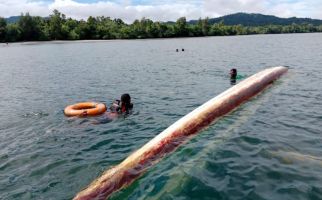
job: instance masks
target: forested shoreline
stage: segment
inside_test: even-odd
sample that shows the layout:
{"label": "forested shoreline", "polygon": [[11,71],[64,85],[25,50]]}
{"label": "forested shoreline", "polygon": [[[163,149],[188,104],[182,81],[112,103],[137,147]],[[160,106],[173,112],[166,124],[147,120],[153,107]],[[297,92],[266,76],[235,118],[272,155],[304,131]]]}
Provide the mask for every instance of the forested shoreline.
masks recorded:
{"label": "forested shoreline", "polygon": [[157,38],[190,37],[215,36],[247,35],[256,34],[270,34],[293,33],[299,33],[322,32],[322,25],[317,26],[310,24],[272,25],[256,26],[229,25],[225,25],[224,22],[210,24],[208,18],[200,19],[194,24],[188,23],[185,17],[179,18],[175,23],[165,22],[154,22],[149,19],[143,18],[140,20],[135,20],[132,24],[128,24],[119,19],[112,19],[109,17],[90,17],[86,20],[77,20],[68,18],[57,10],[54,10],[52,15],[46,18],[35,16],[30,16],[29,13],[22,14],[16,23],[7,23],[5,19],[0,17],[0,42],[38,41],[63,40],[96,40],[101,39],[105,40],[116,39],[134,39]]}

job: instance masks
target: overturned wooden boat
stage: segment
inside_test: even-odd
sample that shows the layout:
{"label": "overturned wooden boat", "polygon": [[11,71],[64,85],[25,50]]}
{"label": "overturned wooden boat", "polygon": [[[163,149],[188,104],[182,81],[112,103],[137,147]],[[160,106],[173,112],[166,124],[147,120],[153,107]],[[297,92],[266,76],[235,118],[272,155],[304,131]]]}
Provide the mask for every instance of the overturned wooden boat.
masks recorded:
{"label": "overturned wooden boat", "polygon": [[230,112],[249,99],[262,91],[282,75],[287,72],[288,68],[286,67],[280,66],[266,69],[246,79],[205,103],[180,119],[129,156],[122,162],[118,165],[111,168],[104,172],[101,177],[92,182],[89,186],[74,197],[74,200],[105,199],[109,197],[114,192],[131,183],[141,175],[151,166],[159,161],[164,156],[173,151],[181,144],[187,141],[190,137],[209,125],[224,115]]}

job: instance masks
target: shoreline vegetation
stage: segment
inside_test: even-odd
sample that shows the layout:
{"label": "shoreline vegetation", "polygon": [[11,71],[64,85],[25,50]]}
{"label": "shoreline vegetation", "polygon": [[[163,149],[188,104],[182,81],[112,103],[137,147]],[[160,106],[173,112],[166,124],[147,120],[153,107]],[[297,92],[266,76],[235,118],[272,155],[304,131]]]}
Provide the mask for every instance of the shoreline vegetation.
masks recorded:
{"label": "shoreline vegetation", "polygon": [[322,25],[315,25],[307,23],[302,24],[280,25],[266,25],[254,26],[232,25],[225,25],[223,21],[212,24],[209,22],[209,18],[200,19],[195,23],[188,23],[185,17],[181,17],[175,22],[154,22],[149,19],[143,18],[140,20],[136,20],[131,24],[127,24],[120,19],[112,19],[109,17],[90,17],[86,20],[77,20],[67,17],[55,9],[50,17],[44,18],[37,16],[31,16],[27,13],[21,15],[16,23],[7,23],[5,19],[0,17],[0,42],[7,42],[46,41],[54,41],[59,40],[63,41],[84,40],[103,40],[126,39],[152,39],[190,37],[219,36],[247,35],[264,34],[302,33],[322,32]]}

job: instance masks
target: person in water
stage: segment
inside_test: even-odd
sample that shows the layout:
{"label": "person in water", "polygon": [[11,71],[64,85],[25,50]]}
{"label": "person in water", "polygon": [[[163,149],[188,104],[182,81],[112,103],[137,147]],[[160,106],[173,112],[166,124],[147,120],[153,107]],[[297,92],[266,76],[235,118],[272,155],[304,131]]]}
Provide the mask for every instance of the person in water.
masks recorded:
{"label": "person in water", "polygon": [[131,99],[130,95],[126,93],[121,96],[121,100],[115,100],[110,107],[111,112],[114,113],[125,114],[129,114],[130,112],[133,108],[133,104],[131,103]]}
{"label": "person in water", "polygon": [[234,68],[230,70],[230,81],[231,85],[235,85],[236,83],[237,78],[238,80],[237,73],[237,69]]}
{"label": "person in water", "polygon": [[230,78],[232,81],[232,79],[236,80],[237,78],[237,69],[234,68],[230,70]]}
{"label": "person in water", "polygon": [[230,70],[230,80],[232,85],[235,85],[236,84],[236,80],[240,80],[245,78],[247,76],[240,75],[237,73],[237,69],[233,68]]}

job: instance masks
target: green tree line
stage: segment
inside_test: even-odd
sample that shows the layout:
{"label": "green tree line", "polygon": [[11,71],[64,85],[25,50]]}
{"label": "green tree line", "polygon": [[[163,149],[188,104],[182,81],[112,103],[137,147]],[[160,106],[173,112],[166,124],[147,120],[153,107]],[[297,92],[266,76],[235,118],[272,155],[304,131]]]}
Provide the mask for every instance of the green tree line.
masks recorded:
{"label": "green tree line", "polygon": [[0,42],[35,41],[60,40],[109,39],[132,39],[155,38],[188,37],[215,36],[243,35],[258,34],[300,33],[322,32],[322,25],[316,26],[309,24],[275,25],[256,26],[256,27],[237,25],[226,25],[222,22],[213,24],[210,24],[208,18],[202,19],[200,18],[197,23],[193,24],[187,23],[185,16],[180,18],[175,23],[155,22],[149,19],[143,18],[140,20],[136,20],[131,24],[124,23],[121,19],[112,19],[109,17],[90,17],[86,20],[77,20],[67,17],[55,9],[52,14],[47,18],[35,16],[30,16],[29,13],[22,14],[17,23],[7,23],[5,19],[0,17]]}

